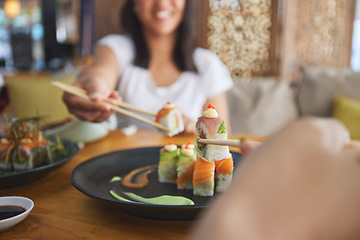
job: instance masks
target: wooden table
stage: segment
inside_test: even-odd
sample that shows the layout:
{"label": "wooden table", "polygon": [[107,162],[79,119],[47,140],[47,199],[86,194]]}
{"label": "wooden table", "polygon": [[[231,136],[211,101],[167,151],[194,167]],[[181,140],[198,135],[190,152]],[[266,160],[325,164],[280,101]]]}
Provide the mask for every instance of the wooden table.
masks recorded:
{"label": "wooden table", "polygon": [[171,141],[179,145],[189,142],[195,142],[195,136],[178,136],[170,138],[151,131],[145,132],[139,132],[131,136],[126,136],[118,130],[112,132],[104,139],[88,144],[83,148],[68,162],[44,178],[28,184],[8,189],[0,190],[0,196],[9,196],[14,195],[28,197],[34,201],[35,207],[27,218],[15,227],[4,232],[0,232],[0,239],[59,239],[63,240],[70,239],[124,239],[128,240],[135,239],[186,239],[192,226],[197,221],[168,221],[150,220],[132,216],[125,214],[118,210],[102,204],[78,191],[70,182],[70,174],[76,166],[92,157],[113,151],[140,147],[161,146]]}

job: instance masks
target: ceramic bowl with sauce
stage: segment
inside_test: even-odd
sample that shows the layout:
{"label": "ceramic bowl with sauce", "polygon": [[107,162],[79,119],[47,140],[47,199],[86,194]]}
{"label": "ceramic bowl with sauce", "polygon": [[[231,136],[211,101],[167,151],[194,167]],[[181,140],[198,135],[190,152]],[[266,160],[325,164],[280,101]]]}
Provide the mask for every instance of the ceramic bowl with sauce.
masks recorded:
{"label": "ceramic bowl with sauce", "polygon": [[33,208],[34,206],[34,202],[30,199],[24,197],[16,196],[6,196],[4,197],[0,197],[0,231],[4,231],[14,226],[24,220],[29,214]]}

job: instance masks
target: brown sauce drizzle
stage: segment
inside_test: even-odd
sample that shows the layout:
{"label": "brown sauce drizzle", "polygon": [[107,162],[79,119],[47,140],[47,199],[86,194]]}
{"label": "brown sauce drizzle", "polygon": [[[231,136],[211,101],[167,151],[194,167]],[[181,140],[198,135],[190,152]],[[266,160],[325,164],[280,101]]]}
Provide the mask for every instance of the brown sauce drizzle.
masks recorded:
{"label": "brown sauce drizzle", "polygon": [[141,188],[147,186],[149,182],[148,178],[148,174],[154,170],[157,166],[158,165],[148,165],[134,170],[129,173],[123,178],[121,182],[123,186],[130,188]]}

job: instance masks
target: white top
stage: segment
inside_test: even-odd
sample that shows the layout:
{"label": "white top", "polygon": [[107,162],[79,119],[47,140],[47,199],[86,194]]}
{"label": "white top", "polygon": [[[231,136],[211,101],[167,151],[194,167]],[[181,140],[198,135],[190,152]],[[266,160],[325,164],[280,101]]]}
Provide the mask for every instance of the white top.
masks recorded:
{"label": "white top", "polygon": [[[193,54],[195,66],[198,68],[198,73],[187,71],[183,72],[177,81],[170,86],[162,87],[157,87],[150,72],[146,69],[133,65],[133,61],[135,57],[135,47],[130,37],[123,35],[109,35],[99,40],[98,45],[104,45],[110,48],[116,54],[120,69],[119,73],[120,81],[118,88],[119,93],[124,101],[145,110],[156,113],[169,101],[179,108],[184,115],[195,121],[201,115],[203,106],[208,98],[214,97],[229,90],[234,85],[228,70],[221,60],[212,51],[197,47]],[[137,120],[126,117],[122,115],[119,122],[119,126],[122,127],[134,124],[143,129],[153,127]],[[142,115],[150,119],[152,117]]]}

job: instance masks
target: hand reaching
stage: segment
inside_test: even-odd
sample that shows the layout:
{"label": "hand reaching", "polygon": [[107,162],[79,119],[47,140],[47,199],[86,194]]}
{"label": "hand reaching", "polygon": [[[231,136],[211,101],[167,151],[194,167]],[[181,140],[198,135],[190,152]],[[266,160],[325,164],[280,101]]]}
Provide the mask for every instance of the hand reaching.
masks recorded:
{"label": "hand reaching", "polygon": [[79,77],[74,85],[78,87],[82,88],[87,91],[88,94],[92,100],[92,102],[78,97],[69,93],[63,93],[63,100],[67,106],[69,112],[73,114],[78,118],[82,120],[93,122],[102,122],[109,118],[114,112],[106,106],[103,102],[108,102],[113,103],[116,101],[121,101],[121,98],[116,91],[112,90],[107,81],[100,76],[96,75],[87,74]]}

